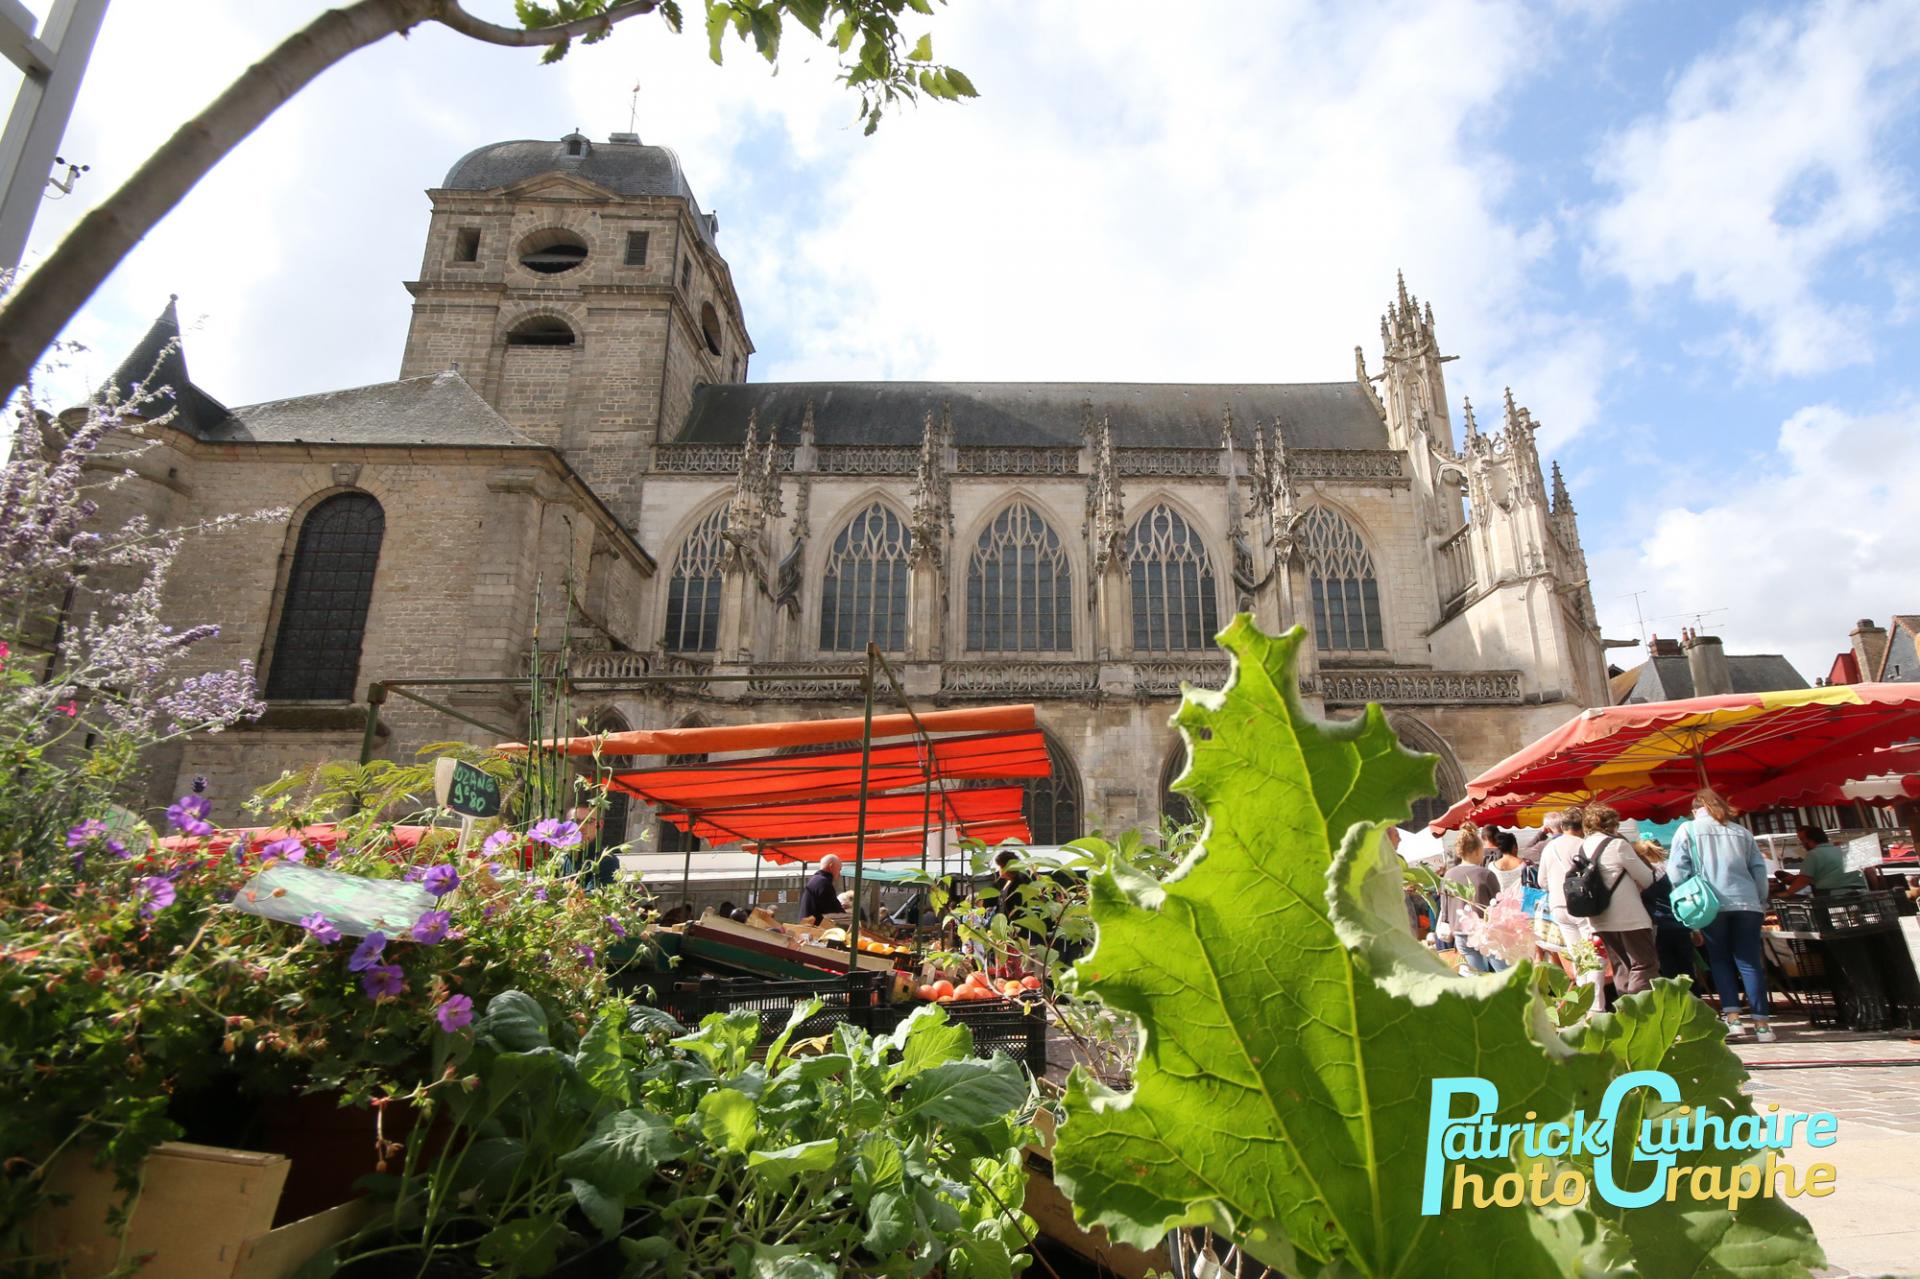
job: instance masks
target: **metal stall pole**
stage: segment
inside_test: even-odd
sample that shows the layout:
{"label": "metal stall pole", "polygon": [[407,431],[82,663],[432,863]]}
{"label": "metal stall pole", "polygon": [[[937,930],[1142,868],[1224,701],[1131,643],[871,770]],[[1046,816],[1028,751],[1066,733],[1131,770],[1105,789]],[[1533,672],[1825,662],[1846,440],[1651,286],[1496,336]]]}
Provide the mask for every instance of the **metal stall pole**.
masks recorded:
{"label": "metal stall pole", "polygon": [[754,844],[754,863],[752,889],[749,905],[749,911],[759,908],[758,894],[763,860],[764,840]]}
{"label": "metal stall pole", "polygon": [[848,972],[849,978],[849,997],[852,998],[852,978],[858,967],[859,915],[863,882],[863,867],[866,833],[872,740],[871,731],[874,707],[874,678],[878,648],[871,640],[867,647],[867,663],[862,678],[863,706],[863,722],[856,835],[855,836],[853,901],[850,915]]}

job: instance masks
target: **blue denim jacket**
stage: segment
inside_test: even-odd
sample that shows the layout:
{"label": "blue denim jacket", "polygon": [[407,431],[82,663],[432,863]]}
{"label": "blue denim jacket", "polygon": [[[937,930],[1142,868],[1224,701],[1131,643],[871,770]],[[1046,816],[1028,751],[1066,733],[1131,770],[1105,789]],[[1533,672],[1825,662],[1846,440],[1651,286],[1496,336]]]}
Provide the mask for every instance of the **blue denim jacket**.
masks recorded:
{"label": "blue denim jacket", "polygon": [[1764,912],[1770,893],[1770,878],[1764,859],[1751,833],[1743,827],[1697,816],[1679,827],[1675,833],[1668,868],[1671,881],[1676,887],[1699,875],[1706,879],[1720,899],[1723,912]]}

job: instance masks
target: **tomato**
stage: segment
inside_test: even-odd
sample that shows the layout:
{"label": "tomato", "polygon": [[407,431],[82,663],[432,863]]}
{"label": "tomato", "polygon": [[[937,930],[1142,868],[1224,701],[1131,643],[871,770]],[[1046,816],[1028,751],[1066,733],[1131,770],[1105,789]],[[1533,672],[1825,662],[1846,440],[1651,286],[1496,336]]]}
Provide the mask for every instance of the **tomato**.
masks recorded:
{"label": "tomato", "polygon": [[1029,990],[1037,990],[1041,989],[1043,983],[1039,977],[1030,975],[1022,978],[1019,983],[1022,988]]}
{"label": "tomato", "polygon": [[929,1001],[936,999],[937,995],[932,986],[928,985],[921,985],[917,987],[916,993],[918,998]]}
{"label": "tomato", "polygon": [[941,980],[932,984],[931,988],[936,998],[941,999],[952,998],[955,994],[955,988],[951,982],[946,980]]}

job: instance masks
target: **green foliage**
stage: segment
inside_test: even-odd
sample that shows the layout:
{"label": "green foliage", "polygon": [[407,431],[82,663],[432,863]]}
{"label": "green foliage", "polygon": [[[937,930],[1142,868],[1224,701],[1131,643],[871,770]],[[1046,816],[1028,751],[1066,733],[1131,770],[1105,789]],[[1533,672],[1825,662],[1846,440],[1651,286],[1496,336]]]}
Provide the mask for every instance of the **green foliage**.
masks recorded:
{"label": "green foliage", "polygon": [[[933,16],[931,0],[705,0],[705,28],[711,60],[721,64],[729,32],[771,64],[778,64],[784,35],[793,23],[840,55],[840,80],[860,96],[859,117],[869,135],[878,127],[884,111],[925,97],[940,101],[958,101],[979,95],[964,72],[934,61],[931,34],[923,33],[911,40],[899,24],[905,15]],[[529,30],[600,17],[619,7],[615,0],[516,0],[516,18]],[[656,10],[675,34],[683,28],[683,11],[669,0]],[[563,38],[548,47],[542,61],[552,64],[565,56],[571,44]],[[582,43],[595,43],[611,33],[611,23],[581,37]]]}
{"label": "green foliage", "polygon": [[756,1062],[757,1013],[713,1014],[695,1031],[663,1042],[652,1020],[603,1015],[577,1038],[569,1025],[546,1026],[537,1001],[512,991],[495,997],[469,1035],[445,1037],[437,1050],[443,1074],[408,1099],[427,1114],[445,1108],[455,1130],[433,1153],[411,1148],[386,1215],[310,1271],[314,1279],[362,1258],[402,1252],[426,1265],[470,1253],[478,1263],[536,1275],[595,1238],[615,1240],[633,1273],[918,1276],[934,1272],[1005,1279],[1021,1267],[1032,1224],[1020,1213],[1032,1086],[1020,1067],[1006,1058],[974,1058],[970,1033],[937,1008],[921,1009],[886,1038],[843,1025],[825,1053],[790,1055],[791,1032],[820,1009],[817,1001],[795,1010],[786,1031]]}
{"label": "green foliage", "polygon": [[[1207,1226],[1291,1275],[1550,1275],[1623,1260],[1645,1274],[1699,1273],[1675,1255],[1712,1256],[1716,1274],[1797,1275],[1820,1259],[1804,1221],[1777,1203],[1744,1205],[1737,1215],[1694,1202],[1623,1212],[1488,1210],[1419,1215],[1431,1078],[1480,1075],[1499,1086],[1502,1123],[1594,1111],[1609,1080],[1627,1069],[1656,1064],[1673,1071],[1697,1103],[1740,1109],[1739,1068],[1684,986],[1663,982],[1565,1039],[1553,1028],[1529,963],[1494,978],[1461,979],[1415,941],[1404,925],[1401,872],[1381,833],[1430,787],[1432,761],[1402,749],[1378,707],[1352,722],[1312,721],[1298,704],[1295,660],[1302,632],[1269,638],[1241,616],[1219,638],[1235,662],[1224,691],[1189,691],[1176,718],[1193,755],[1181,784],[1207,813],[1206,842],[1164,882],[1115,865],[1093,876],[1091,899],[1098,946],[1079,966],[1083,988],[1141,1021],[1145,1034],[1132,1093],[1120,1094],[1075,1071],[1056,1150],[1056,1176],[1081,1216],[1128,1242],[1149,1246],[1175,1226]],[[1510,1159],[1468,1166],[1488,1179],[1515,1168]]]}

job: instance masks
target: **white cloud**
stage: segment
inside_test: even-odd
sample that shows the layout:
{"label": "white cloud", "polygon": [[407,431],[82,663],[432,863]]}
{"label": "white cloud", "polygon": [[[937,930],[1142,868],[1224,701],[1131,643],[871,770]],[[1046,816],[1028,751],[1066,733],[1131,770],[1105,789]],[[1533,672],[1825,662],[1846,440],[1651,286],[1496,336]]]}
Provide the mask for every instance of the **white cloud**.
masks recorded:
{"label": "white cloud", "polygon": [[1718,344],[1749,370],[1786,375],[1812,374],[1872,358],[1864,311],[1838,298],[1823,276],[1840,250],[1866,242],[1911,204],[1889,156],[1894,125],[1913,108],[1915,62],[1920,59],[1920,3],[1888,0],[1878,4],[1822,3],[1792,15],[1751,18],[1725,48],[1695,61],[1676,81],[1660,114],[1643,118],[1607,141],[1596,162],[1596,174],[1618,194],[1593,216],[1589,264],[1621,276],[1643,294],[1682,284],[1701,302],[1732,309],[1739,322]]}
{"label": "white cloud", "polygon": [[1920,399],[1911,399],[1883,413],[1854,414],[1826,404],[1804,408],[1782,423],[1775,453],[1755,461],[1685,478],[1669,486],[1670,506],[1650,509],[1636,544],[1594,557],[1599,603],[1609,636],[1625,638],[1634,635],[1634,604],[1619,592],[1643,589],[1642,611],[1656,634],[1673,635],[1697,611],[1712,610],[1702,626],[1723,637],[1731,653],[1784,652],[1809,681],[1824,674],[1855,619],[1911,611],[1916,605],[1914,564],[1920,563],[1920,524],[1910,518],[1912,477],[1920,471]]}

